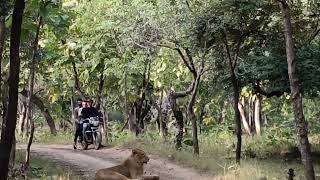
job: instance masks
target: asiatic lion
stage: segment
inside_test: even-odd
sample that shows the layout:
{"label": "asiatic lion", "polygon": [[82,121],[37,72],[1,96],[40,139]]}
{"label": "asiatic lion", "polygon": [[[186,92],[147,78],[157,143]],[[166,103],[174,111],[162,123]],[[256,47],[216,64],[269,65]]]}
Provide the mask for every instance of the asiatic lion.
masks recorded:
{"label": "asiatic lion", "polygon": [[149,157],[147,156],[145,152],[139,149],[133,149],[131,155],[121,164],[113,167],[101,169],[96,172],[95,176],[95,180],[127,180],[131,179],[142,180],[159,180],[159,176],[143,176],[144,170],[143,165],[147,163],[149,161]]}

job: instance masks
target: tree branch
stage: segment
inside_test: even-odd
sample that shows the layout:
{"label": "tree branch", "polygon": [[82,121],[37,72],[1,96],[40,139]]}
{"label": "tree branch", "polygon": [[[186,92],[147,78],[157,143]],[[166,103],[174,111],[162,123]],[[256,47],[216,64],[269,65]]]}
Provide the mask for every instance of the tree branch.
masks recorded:
{"label": "tree branch", "polygon": [[233,63],[233,67],[236,67],[239,54],[241,45],[242,37],[243,39],[244,34],[240,36],[237,42],[235,55],[234,58]]}
{"label": "tree branch", "polygon": [[192,11],[190,4],[188,0],[186,0],[186,4],[188,8],[190,11],[191,12],[193,13],[193,9]]}
{"label": "tree branch", "polygon": [[253,85],[253,90],[254,92],[252,93],[256,94],[260,94],[267,97],[268,98],[275,96],[278,97],[282,96],[283,94],[287,92],[288,93],[290,93],[290,91],[289,87],[282,91],[276,91],[266,92],[265,90],[261,89],[259,82],[255,82],[257,83],[252,83]]}
{"label": "tree branch", "polygon": [[80,83],[78,78],[78,74],[75,62],[72,60],[72,63],[74,75],[74,82],[75,80],[74,85],[75,89],[78,90],[82,97],[83,95],[84,97],[84,94],[82,90],[81,89]]}
{"label": "tree branch", "polygon": [[186,96],[190,94],[193,90],[195,86],[195,79],[197,78],[194,78],[192,82],[187,89],[188,90],[176,92],[172,92],[172,96],[175,98],[185,97]]}
{"label": "tree branch", "polygon": [[287,0],[275,0],[276,2],[281,3],[284,7],[288,7],[288,5],[286,1]]}
{"label": "tree branch", "polygon": [[103,73],[103,69],[100,75],[98,89],[97,94],[96,105],[96,109],[99,110],[100,110],[101,102],[102,93],[104,85],[105,78]]}
{"label": "tree branch", "polygon": [[234,70],[234,68],[231,55],[230,52],[230,48],[228,44],[227,36],[225,32],[223,32],[224,41],[225,47],[226,52],[228,57],[230,67],[233,72]]}
{"label": "tree branch", "polygon": [[[44,116],[50,128],[51,133],[54,135],[58,134],[57,133],[57,130],[56,130],[54,121],[48,109],[44,104],[42,100],[37,96],[34,93],[32,96],[32,103],[36,105],[40,110]],[[29,92],[25,89],[24,89],[20,92],[19,93],[25,97],[27,97]]]}
{"label": "tree branch", "polygon": [[174,50],[176,50],[182,59],[184,63],[192,74],[195,75],[196,75],[196,72],[195,67],[193,61],[193,57],[192,59],[191,52],[187,49],[188,48],[184,49],[186,53],[186,56],[185,56],[180,48],[178,48],[176,43],[172,43],[176,45],[174,46],[172,46],[168,44],[158,44],[158,46],[168,48]]}
{"label": "tree branch", "polygon": [[187,47],[185,50],[185,51],[189,59],[191,67],[192,67],[193,71],[195,71],[195,69],[194,62],[190,51]]}
{"label": "tree branch", "polygon": [[320,28],[316,30],[313,34],[310,40],[310,43],[313,39],[317,38],[316,37],[320,32]]}
{"label": "tree branch", "polygon": [[185,55],[184,56],[180,48],[176,48],[174,49],[178,52],[184,63],[187,67],[191,73],[195,74],[194,64],[193,64],[192,60],[189,59],[189,56],[188,59],[190,60],[190,64],[188,61]]}

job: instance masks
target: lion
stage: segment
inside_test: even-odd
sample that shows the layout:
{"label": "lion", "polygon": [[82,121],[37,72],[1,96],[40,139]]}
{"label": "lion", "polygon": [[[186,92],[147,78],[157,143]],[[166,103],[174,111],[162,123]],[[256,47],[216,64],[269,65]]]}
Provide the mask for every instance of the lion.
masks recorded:
{"label": "lion", "polygon": [[149,157],[147,156],[145,152],[139,149],[133,149],[131,155],[121,164],[113,167],[101,169],[96,172],[95,176],[95,180],[128,180],[132,179],[139,180],[159,180],[159,176],[143,176],[144,170],[143,165],[147,163],[149,161]]}

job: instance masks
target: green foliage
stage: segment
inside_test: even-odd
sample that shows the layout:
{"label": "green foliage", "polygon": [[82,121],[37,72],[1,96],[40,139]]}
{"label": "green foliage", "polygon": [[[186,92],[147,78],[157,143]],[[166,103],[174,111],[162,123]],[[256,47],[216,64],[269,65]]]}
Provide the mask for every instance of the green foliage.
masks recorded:
{"label": "green foliage", "polygon": [[[59,1],[33,0],[27,3],[26,16],[23,27],[25,36],[23,46],[24,52],[28,52],[34,36],[37,23],[37,13],[43,17],[43,24],[39,44],[39,62],[37,74],[37,85],[45,90],[39,94],[51,110],[56,121],[70,117],[69,108],[71,97],[83,95],[76,91],[73,67],[75,62],[81,89],[85,94],[95,98],[98,92],[99,77],[103,73],[105,80],[102,95],[107,98],[107,105],[108,109],[124,112],[124,101],[126,93],[128,106],[132,105],[138,98],[143,79],[146,62],[150,61],[150,79],[155,89],[172,89],[176,91],[183,90],[192,82],[192,76],[175,49],[164,47],[165,44],[183,49],[188,49],[197,67],[206,47],[208,51],[206,57],[206,71],[201,80],[198,98],[195,107],[198,116],[205,106],[206,120],[210,120],[210,126],[204,127],[209,129],[216,125],[221,118],[223,108],[227,109],[226,117],[230,123],[232,118],[229,68],[223,45],[225,33],[227,37],[227,42],[233,55],[236,48],[237,40],[241,37],[237,75],[241,82],[241,87],[250,88],[253,83],[258,81],[263,89],[267,91],[284,91],[288,88],[288,84],[282,28],[278,7],[272,2],[260,0],[246,3],[230,1],[173,1],[169,0],[159,1],[152,1],[134,0],[124,4],[120,1],[111,0],[83,1],[74,7],[65,6]],[[319,53],[319,42],[316,38],[307,42],[303,34],[310,34],[316,24],[316,20],[304,14],[306,9],[313,13],[318,13],[317,3],[299,3],[293,5],[293,11],[292,16],[295,21],[295,37],[297,41],[297,45],[300,74],[304,92],[309,96],[318,96],[318,74],[319,64],[317,60]],[[21,87],[25,87],[28,75],[27,66],[27,61],[31,56],[27,53],[22,53]],[[188,98],[178,101],[179,105],[186,105]],[[274,116],[274,123],[282,118]],[[7,17],[7,26],[10,26],[10,17]],[[275,101],[273,101],[269,109],[273,110]],[[159,98],[159,91],[154,94]]]}
{"label": "green foliage", "polygon": [[[70,131],[59,132],[56,136],[52,135],[49,131],[49,130],[45,128],[41,128],[41,129],[36,130],[34,134],[34,138],[33,143],[50,144],[69,144],[74,141],[73,140],[74,136],[74,132]],[[17,136],[17,142],[20,143],[27,143],[27,139],[22,139],[21,136]]]}

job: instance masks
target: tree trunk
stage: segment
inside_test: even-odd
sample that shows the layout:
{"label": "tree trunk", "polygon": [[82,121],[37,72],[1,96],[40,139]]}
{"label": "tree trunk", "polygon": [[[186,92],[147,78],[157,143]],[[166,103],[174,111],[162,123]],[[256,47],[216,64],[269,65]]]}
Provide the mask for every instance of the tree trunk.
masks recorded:
{"label": "tree trunk", "polygon": [[[32,115],[33,117],[32,111],[32,107],[33,103],[32,102],[32,98],[33,94],[35,77],[36,65],[36,61],[38,44],[39,36],[42,23],[42,17],[38,12],[37,18],[38,24],[36,33],[35,38],[33,43],[33,47],[32,58],[29,65],[30,70],[29,71],[29,75],[28,90],[29,88],[27,99],[27,107],[26,114],[27,122],[26,120],[27,125],[27,129],[29,129],[29,122],[31,125],[32,121]],[[26,130],[26,134],[28,134],[28,130]]]}
{"label": "tree trunk", "polygon": [[121,131],[123,131],[124,127],[125,129],[128,124],[130,120],[130,113],[128,109],[128,104],[127,89],[127,65],[125,65],[124,74],[124,102],[125,100],[124,105],[124,115],[125,113],[124,117],[125,123]]}
{"label": "tree trunk", "polygon": [[174,139],[176,149],[180,149],[182,147],[183,133],[183,129],[184,125],[183,116],[181,109],[178,106],[176,102],[176,98],[175,98],[172,93],[174,92],[169,92],[169,100],[172,111],[174,116],[176,120],[175,129],[175,141]]}
{"label": "tree trunk", "polygon": [[258,136],[262,135],[261,134],[261,119],[260,121],[261,113],[261,96],[259,95],[258,94],[255,100],[254,107],[255,105],[254,111],[254,115],[255,129]]}
{"label": "tree trunk", "polygon": [[242,103],[239,102],[238,105],[239,113],[240,113],[243,125],[243,126],[245,130],[250,136],[252,135],[251,130],[249,124],[247,120],[247,117],[244,110],[244,106],[245,105],[241,104],[246,102],[242,101]]}
{"label": "tree trunk", "polygon": [[85,95],[83,91],[82,92],[80,82],[78,77],[78,73],[75,62],[73,58],[74,57],[69,56],[71,57],[68,57],[73,60],[71,60],[73,69],[74,77],[74,86],[75,90],[79,92],[82,97],[86,96]]}
{"label": "tree trunk", "polygon": [[188,48],[184,49],[185,53],[183,53],[181,48],[173,47],[169,45],[163,45],[163,47],[166,47],[174,50],[178,52],[178,53],[182,59],[184,64],[189,70],[192,74],[194,78],[192,82],[186,90],[177,92],[169,91],[167,99],[167,102],[164,103],[164,107],[162,109],[162,113],[161,113],[164,124],[165,122],[166,124],[167,120],[169,108],[171,108],[174,116],[176,120],[176,131],[175,144],[177,149],[179,149],[182,147],[183,131],[184,124],[183,119],[183,114],[180,108],[178,107],[176,102],[177,98],[181,98],[186,96],[190,94],[193,90],[195,86],[195,81],[197,73],[195,68],[193,59],[191,53]]}
{"label": "tree trunk", "polygon": [[128,123],[129,129],[131,132],[135,133],[137,132],[136,128],[137,130],[137,126],[136,122],[137,124],[136,113],[136,105],[134,104],[130,112],[129,111]]}
{"label": "tree trunk", "polygon": [[295,55],[294,44],[289,6],[288,5],[285,0],[279,1],[279,5],[282,13],[283,19],[284,31],[286,42],[286,48],[288,68],[288,72],[290,85],[291,95],[296,125],[296,129],[300,145],[301,159],[305,169],[305,175],[308,180],[315,180],[315,175],[312,161],[310,143],[309,145],[307,124],[304,117],[303,110],[302,99],[302,95],[300,89],[299,78],[297,72]]}
{"label": "tree trunk", "polygon": [[[57,133],[56,126],[55,128],[55,123],[48,109],[44,104],[40,98],[38,96],[34,95],[32,97],[32,101],[40,110],[44,116],[50,129],[51,133],[51,134],[56,135]],[[24,89],[24,90],[21,91],[20,94],[26,97],[27,97],[28,91]]]}
{"label": "tree trunk", "polygon": [[29,167],[30,163],[30,151],[33,140],[34,134],[34,129],[35,129],[34,125],[34,121],[31,121],[31,127],[30,134],[28,140],[27,149],[26,153],[25,160],[24,168],[27,169]]}
{"label": "tree trunk", "polygon": [[167,126],[168,118],[169,111],[170,109],[169,96],[167,96],[165,100],[160,104],[161,108],[161,112],[158,114],[161,116],[162,122],[162,127],[163,125],[162,129],[165,137],[166,138],[168,134],[168,130]]}
{"label": "tree trunk", "polygon": [[16,138],[14,134],[13,143],[12,141],[12,146],[10,154],[9,166],[12,168],[15,166],[16,149]]}
{"label": "tree trunk", "polygon": [[25,9],[25,4],[24,0],[16,0],[14,6],[12,17],[12,23],[10,41],[10,66],[9,75],[10,73],[9,82],[9,98],[8,109],[6,113],[6,117],[4,122],[3,137],[1,137],[0,152],[0,180],[6,180],[8,176],[8,169],[10,154],[12,147],[12,143],[14,136],[17,118],[18,89],[19,82],[20,62],[19,51],[20,53],[20,41],[21,29],[24,7]]}
{"label": "tree trunk", "polygon": [[247,111],[246,111],[248,116],[247,118],[248,120],[250,131],[253,132],[254,122],[253,123],[254,110],[253,106],[254,100],[255,97],[251,95],[250,94],[248,101]]}
{"label": "tree trunk", "polygon": [[26,106],[25,102],[21,102],[21,105],[19,119],[18,134],[21,135],[22,135],[24,131],[24,127],[26,116]]}
{"label": "tree trunk", "polygon": [[100,75],[100,77],[98,89],[97,96],[96,104],[96,108],[99,112],[100,108],[101,101],[102,95],[102,93],[104,85],[105,77],[104,79],[103,70]]}
{"label": "tree trunk", "polygon": [[[41,102],[43,101],[40,101],[42,104],[38,104],[40,105],[38,106],[45,118],[50,129],[51,134],[56,135],[57,133],[56,127],[53,119],[48,110],[48,108],[44,107],[43,103]],[[36,102],[35,104],[37,104]]]}
{"label": "tree trunk", "polygon": [[225,123],[226,121],[227,113],[226,108],[227,110],[226,104],[227,106],[227,102],[225,100],[223,103],[221,114],[222,114],[221,117],[222,121],[221,119],[221,123]]}
{"label": "tree trunk", "polygon": [[[145,94],[149,81],[147,78],[148,68],[149,61],[148,58],[145,62],[145,66],[144,69],[142,85],[140,91],[140,97],[137,102],[136,109],[136,118],[137,122],[136,123],[136,135],[140,134],[144,128],[144,124],[142,115],[143,111],[143,104],[145,100]],[[150,73],[150,70],[149,71]]]}
{"label": "tree trunk", "polygon": [[199,117],[199,131],[200,135],[202,133],[203,123],[203,118],[204,120],[203,116],[204,117],[206,113],[205,108],[205,103],[202,102],[201,105],[202,103],[201,107],[201,111]]}
{"label": "tree trunk", "polygon": [[27,117],[29,116],[27,111],[28,107],[27,106],[29,105],[26,105],[26,116],[24,122],[24,128],[23,126],[24,130],[24,134],[22,134],[22,138],[24,139],[28,137],[28,134],[30,130],[30,119]]}
{"label": "tree trunk", "polygon": [[169,108],[171,108],[174,116],[176,120],[175,125],[176,132],[175,133],[175,138],[174,142],[175,142],[176,149],[180,149],[182,146],[183,134],[184,132],[183,131],[184,123],[183,114],[181,110],[178,106],[176,100],[178,99],[176,98],[181,98],[186,96],[192,92],[193,92],[195,85],[196,78],[196,74],[195,71],[192,70],[193,75],[194,79],[186,91],[174,92],[170,90],[169,91],[167,99],[168,100],[168,104],[165,103],[164,111],[161,113],[165,116],[164,120],[165,124],[167,121],[167,117]]}
{"label": "tree trunk", "polygon": [[[38,23],[37,29],[35,37],[33,44],[33,49],[32,58],[30,62],[29,82],[28,89],[29,89],[27,99],[27,103],[26,116],[27,120],[26,122],[31,124],[31,131],[28,139],[28,143],[25,162],[25,167],[27,167],[29,166],[30,156],[30,149],[32,144],[34,131],[34,123],[32,117],[33,119],[33,102],[32,104],[34,86],[36,67],[36,61],[38,45],[39,36],[41,28],[42,22],[42,16],[38,13],[37,17]],[[28,130],[25,131],[28,133]],[[27,130],[28,128],[28,126],[27,125]]]}
{"label": "tree trunk", "polygon": [[196,97],[202,74],[204,69],[205,55],[204,53],[204,57],[203,55],[202,60],[198,70],[197,71],[196,76],[194,76],[194,87],[192,92],[192,96],[190,101],[188,105],[188,112],[192,125],[192,130],[193,144],[193,148],[194,154],[199,154],[199,147],[197,127],[196,116],[195,116],[193,107],[194,107]]}
{"label": "tree trunk", "polygon": [[[6,31],[5,22],[6,11],[5,4],[6,0],[1,0],[0,3],[0,99],[4,98],[3,97],[2,92],[2,63],[3,53],[5,42],[5,29]],[[0,115],[2,112],[2,120],[3,120],[5,115],[2,108],[4,108],[3,106],[0,111]]]}
{"label": "tree trunk", "polygon": [[[71,122],[74,122],[75,121],[75,117],[77,117],[77,116],[74,111],[75,107],[74,102],[74,94],[72,91],[72,94],[70,98],[70,109],[69,107],[71,116]],[[72,123],[72,125],[74,129],[75,131],[77,127],[75,126],[77,126],[76,123]]]}
{"label": "tree trunk", "polygon": [[268,119],[266,113],[263,113],[263,125],[266,126],[268,125]]}
{"label": "tree trunk", "polygon": [[175,135],[175,145],[176,149],[180,149],[182,146],[183,134],[183,130],[184,124],[182,111],[178,108],[179,109],[174,109],[173,112],[174,116],[176,119],[175,132],[176,130]]}
{"label": "tree trunk", "polygon": [[228,57],[230,71],[232,87],[233,87],[233,94],[234,106],[233,104],[234,112],[234,117],[236,129],[237,142],[236,149],[236,163],[240,165],[241,153],[241,149],[242,139],[241,134],[242,136],[241,121],[240,112],[238,106],[239,105],[240,89],[239,81],[236,75],[236,69],[239,52],[240,52],[241,44],[243,36],[241,35],[237,41],[235,50],[234,57],[231,56],[230,48],[229,47],[226,33],[224,31],[224,43],[227,57]]}
{"label": "tree trunk", "polygon": [[[183,112],[184,123],[186,127],[187,126],[192,125],[192,124],[189,113],[188,108],[189,103],[185,105],[184,104],[182,109],[181,107],[181,111]],[[187,134],[187,128],[184,128],[185,134]],[[193,93],[192,91],[191,95],[191,97]]]}
{"label": "tree trunk", "polygon": [[[0,98],[2,101],[2,106],[0,110],[1,118],[1,122],[0,120],[1,125],[4,124],[5,116],[6,103],[5,98],[5,92],[7,91],[3,90],[2,91],[2,87],[5,89],[7,88],[4,86],[2,86],[2,66],[3,53],[5,42],[5,29],[6,31],[5,24],[5,17],[6,15],[5,0],[1,0],[0,3]],[[1,126],[0,132],[2,132],[3,128]]]}
{"label": "tree trunk", "polygon": [[4,86],[3,86],[1,94],[2,94],[2,112],[3,116],[2,117],[1,132],[1,137],[5,136],[4,135],[5,124],[6,118],[5,118],[7,110],[8,102],[8,85],[7,81],[3,81]]}
{"label": "tree trunk", "polygon": [[199,84],[199,83],[201,76],[202,75],[198,74],[196,80],[194,90],[193,90],[191,99],[189,103],[188,108],[189,119],[190,119],[192,124],[192,128],[193,150],[194,154],[199,154],[199,148],[198,137],[197,126],[196,117],[194,113],[193,107],[195,103],[195,100]]}
{"label": "tree trunk", "polygon": [[136,121],[135,125],[136,123],[136,136],[138,136],[140,134],[144,127],[143,126],[143,120],[140,118],[142,118],[141,116],[143,103],[144,101],[144,92],[142,96],[142,97],[140,98],[136,104],[135,109]]}
{"label": "tree trunk", "polygon": [[166,142],[166,131],[165,131],[163,119],[161,114],[162,110],[162,106],[161,106],[163,102],[163,89],[161,89],[160,104],[158,111],[159,125],[160,135],[160,139],[161,137],[162,142]]}
{"label": "tree trunk", "polygon": [[145,123],[150,121],[150,119],[148,120],[149,117],[148,116],[149,111],[151,110],[151,106],[149,104],[147,100],[144,100],[144,102],[141,110],[140,119],[140,126],[139,124],[140,129],[140,133],[144,133],[146,130],[146,126],[147,124]]}
{"label": "tree trunk", "polygon": [[163,89],[161,89],[160,99],[160,103],[159,103],[160,105],[159,106],[152,96],[150,97],[151,105],[153,105],[156,109],[158,113],[156,121],[159,132],[160,138],[162,143],[166,142],[166,138],[164,126],[163,117],[161,114],[162,112],[163,96]]}
{"label": "tree trunk", "polygon": [[106,105],[106,98],[103,98],[102,101],[102,105],[103,121],[104,122],[103,125],[105,140],[105,142],[108,143],[108,121],[109,121],[108,117],[108,113]]}
{"label": "tree trunk", "polygon": [[241,147],[242,141],[241,134],[242,136],[241,123],[240,114],[238,106],[239,102],[239,98],[240,92],[239,88],[238,81],[235,75],[234,70],[231,72],[232,86],[233,84],[234,107],[235,118],[236,132],[237,139],[236,152],[236,162],[239,163],[240,163],[241,155]]}

